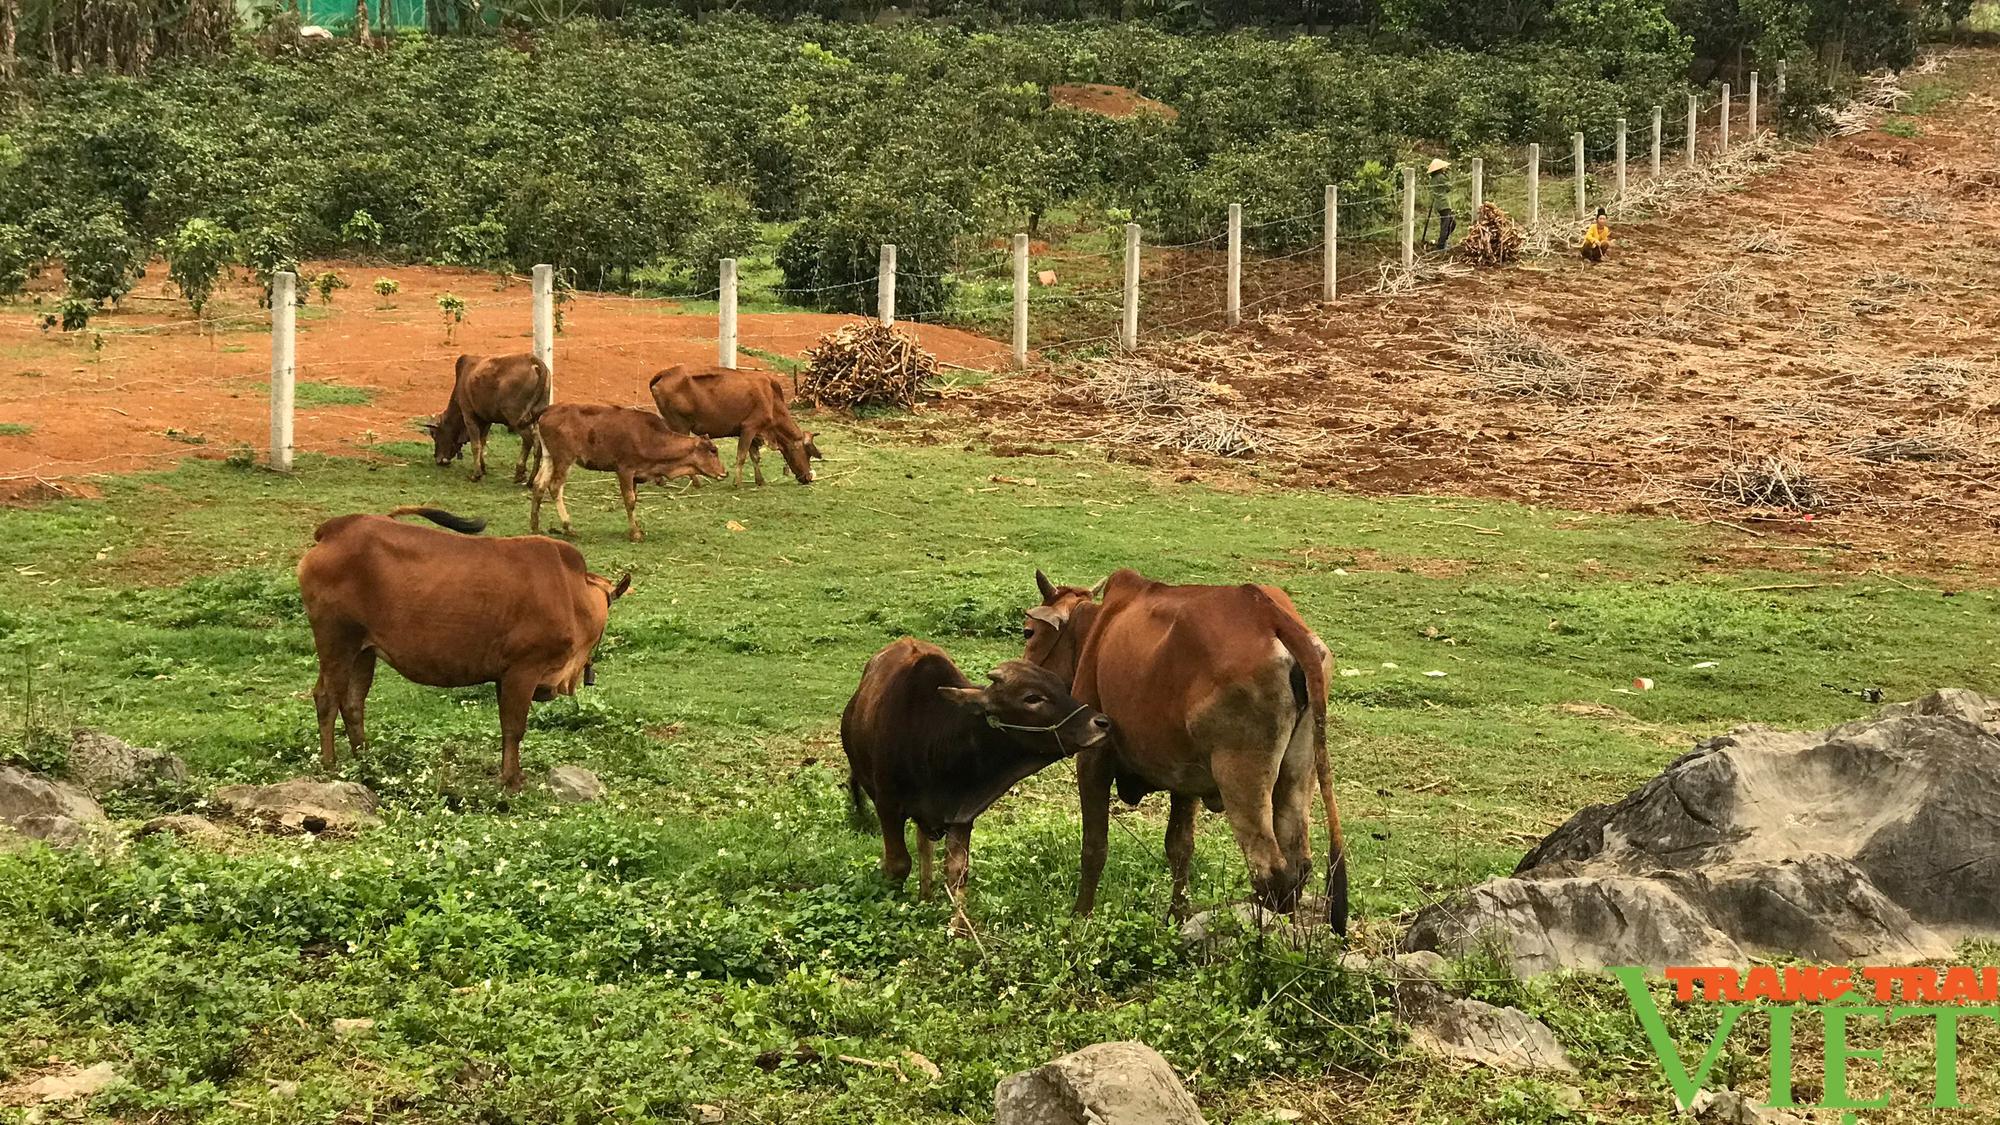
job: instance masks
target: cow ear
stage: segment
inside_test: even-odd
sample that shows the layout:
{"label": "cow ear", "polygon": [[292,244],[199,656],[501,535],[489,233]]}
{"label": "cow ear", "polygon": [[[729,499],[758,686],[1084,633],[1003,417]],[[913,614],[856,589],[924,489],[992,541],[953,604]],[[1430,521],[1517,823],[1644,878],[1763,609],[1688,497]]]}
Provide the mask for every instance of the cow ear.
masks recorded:
{"label": "cow ear", "polygon": [[625,595],[629,591],[632,581],[631,571],[623,573],[610,593],[610,598],[614,601]]}
{"label": "cow ear", "polygon": [[418,424],[421,429],[430,434],[435,435],[438,429],[438,423],[434,422],[423,422]]}
{"label": "cow ear", "polygon": [[1036,606],[1030,608],[1025,615],[1030,619],[1041,621],[1046,623],[1059,631],[1067,623],[1068,615],[1061,613],[1048,606]]}
{"label": "cow ear", "polygon": [[1041,569],[1037,569],[1035,576],[1038,589],[1045,603],[1051,601],[1056,597],[1056,590],[1054,586]]}
{"label": "cow ear", "polygon": [[976,687],[941,686],[937,689],[940,696],[962,711],[974,715],[984,715],[987,709],[984,690]]}

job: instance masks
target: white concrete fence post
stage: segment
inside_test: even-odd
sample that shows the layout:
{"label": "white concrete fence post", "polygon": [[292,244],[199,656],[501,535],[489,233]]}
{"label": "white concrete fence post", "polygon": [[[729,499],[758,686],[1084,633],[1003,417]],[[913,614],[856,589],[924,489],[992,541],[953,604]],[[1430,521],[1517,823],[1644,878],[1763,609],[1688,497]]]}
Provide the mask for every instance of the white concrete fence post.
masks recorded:
{"label": "white concrete fence post", "polygon": [[1786,75],[1787,63],[1785,59],[1779,59],[1777,65],[1774,98],[1775,103],[1779,108],[1781,113],[1786,95]]}
{"label": "white concrete fence post", "polygon": [[295,349],[297,278],[294,272],[282,271],[273,274],[270,298],[272,346],[272,370],[270,384],[270,465],[274,470],[289,471],[293,468],[296,359]]}
{"label": "white concrete fence post", "polygon": [[1012,241],[1013,263],[1013,329],[1012,340],[1014,365],[1018,367],[1027,366],[1028,342],[1029,275],[1029,236],[1025,233],[1016,233]]}
{"label": "white concrete fence post", "polygon": [[533,353],[550,372],[550,384],[553,391],[554,303],[554,271],[552,265],[542,264],[533,267],[531,288],[532,308]]}
{"label": "white concrete fence post", "polygon": [[1483,158],[1474,157],[1471,162],[1471,198],[1470,202],[1471,220],[1476,222],[1479,211],[1484,202],[1484,175]]}
{"label": "white concrete fence post", "polygon": [[1402,268],[1407,272],[1413,272],[1415,261],[1416,171],[1413,165],[1402,168],[1403,190],[1403,215],[1401,249]]}
{"label": "white concrete fence post", "polygon": [[1338,265],[1337,253],[1338,233],[1338,185],[1329,184],[1324,187],[1323,244],[1323,299],[1330,304],[1337,299]]}
{"label": "white concrete fence post", "polygon": [[1729,84],[1725,83],[1721,85],[1719,111],[1719,153],[1727,153],[1730,145],[1731,89]]}
{"label": "white concrete fence post", "polygon": [[1759,72],[1753,69],[1749,75],[1749,84],[1747,98],[1747,107],[1748,127],[1745,135],[1754,142],[1759,130]]}
{"label": "white concrete fence post", "polygon": [[1239,325],[1241,318],[1242,221],[1242,204],[1232,202],[1228,207],[1227,230],[1227,272],[1225,306],[1226,323],[1231,326]]}
{"label": "white concrete fence post", "polygon": [[1138,223],[1128,223],[1125,230],[1124,297],[1121,331],[1121,346],[1125,351],[1137,350],[1138,342],[1140,279],[1141,227]]}
{"label": "white concrete fence post", "polygon": [[738,259],[724,258],[719,260],[718,361],[723,368],[732,370],[737,368],[738,336]]}
{"label": "white concrete fence post", "polygon": [[889,327],[895,323],[897,254],[895,244],[881,244],[878,271],[878,320],[882,326]]}
{"label": "white concrete fence post", "polygon": [[1688,94],[1685,147],[1685,160],[1687,168],[1691,170],[1697,167],[1697,146],[1699,94]]}
{"label": "white concrete fence post", "polygon": [[1662,167],[1663,125],[1663,107],[1655,105],[1652,112],[1652,139],[1650,173],[1651,178],[1656,179],[1661,175]]}
{"label": "white concrete fence post", "polygon": [[1587,206],[1587,177],[1585,135],[1579,131],[1572,136],[1572,148],[1574,179],[1574,198],[1576,213],[1579,217],[1585,215]]}
{"label": "white concrete fence post", "polygon": [[1626,196],[1628,143],[1628,123],[1626,118],[1620,117],[1616,122],[1615,163],[1615,199],[1622,204]]}
{"label": "white concrete fence post", "polygon": [[1527,220],[1530,227],[1539,225],[1540,213],[1540,189],[1541,147],[1538,142],[1528,144],[1527,195]]}

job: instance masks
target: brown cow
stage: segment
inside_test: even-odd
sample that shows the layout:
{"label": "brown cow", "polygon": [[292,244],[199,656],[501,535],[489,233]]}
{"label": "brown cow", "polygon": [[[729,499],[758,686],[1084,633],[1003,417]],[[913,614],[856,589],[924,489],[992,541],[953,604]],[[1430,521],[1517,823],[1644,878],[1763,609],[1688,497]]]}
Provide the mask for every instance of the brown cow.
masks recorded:
{"label": "brown cow", "polygon": [[500,356],[459,355],[451,397],[437,420],[424,426],[434,440],[434,461],[444,467],[457,457],[469,440],[474,446],[474,481],[484,478],[486,441],[492,424],[502,424],[521,438],[521,449],[514,476],[517,485],[530,480],[528,464],[532,450],[538,467],[543,452],[534,421],[535,414],[553,400],[549,369],[532,353]]}
{"label": "brown cow", "polygon": [[1167,846],[1175,914],[1185,913],[1197,799],[1226,814],[1262,905],[1281,912],[1294,910],[1310,869],[1309,813],[1316,778],[1329,824],[1328,908],[1331,925],[1344,934],[1347,914],[1347,869],[1324,743],[1329,654],[1283,591],[1271,586],[1169,586],[1124,568],[1111,575],[1095,590],[1055,586],[1036,572],[1043,603],[1027,611],[1025,658],[1072,679],[1076,699],[1105,711],[1119,730],[1114,746],[1078,755],[1078,770],[1083,822],[1082,871],[1076,910],[1090,912],[1105,858],[1110,790],[1134,805],[1149,791],[1171,793]]}
{"label": "brown cow", "polygon": [[[497,683],[503,750],[501,780],[511,792],[522,787],[519,750],[531,703],[574,693],[579,685],[594,682],[590,657],[603,632],[611,603],[627,592],[630,574],[613,582],[586,569],[584,558],[573,546],[543,537],[473,538],[485,525],[434,509],[403,506],[384,516],[356,513],[321,522],[298,568],[298,581],[318,654],[319,674],[314,690],[324,769],[335,767],[334,722],[338,711],[354,755],[364,751],[365,706],[379,656],[412,682],[440,688]],[[448,528],[448,532],[396,523],[403,515],[417,515]]]}
{"label": "brown cow", "polygon": [[812,483],[811,458],[821,457],[812,434],[800,428],[788,410],[789,395],[782,380],[771,373],[714,368],[695,370],[678,364],[656,374],[648,384],[657,409],[674,429],[715,439],[732,436],[737,439],[736,481],[740,486],[745,455],[750,457],[757,485],[762,485],[761,450],[767,441],[779,449],[787,470],[802,484]]}
{"label": "brown cow", "polygon": [[989,673],[989,685],[975,688],[938,647],[905,636],[871,657],[841,719],[841,738],[850,766],[848,789],[855,815],[861,816],[863,793],[872,800],[883,831],[882,872],[897,885],[906,880],[911,865],[905,837],[905,821],[915,820],[919,833],[921,895],[930,896],[932,841],[947,838],[946,880],[948,893],[956,900],[967,875],[972,822],[1017,782],[1064,757],[1106,744],[1111,723],[1105,717],[1075,701],[1060,677],[1024,661],[1008,661]]}
{"label": "brown cow", "polygon": [[636,542],[643,538],[636,519],[636,484],[702,475],[717,479],[727,476],[712,440],[675,432],[658,415],[637,409],[602,404],[553,404],[539,415],[538,428],[546,451],[533,482],[530,531],[539,532],[541,505],[553,495],[563,534],[571,533],[571,522],[563,494],[571,464],[581,463],[587,469],[616,473],[627,516],[629,538]]}

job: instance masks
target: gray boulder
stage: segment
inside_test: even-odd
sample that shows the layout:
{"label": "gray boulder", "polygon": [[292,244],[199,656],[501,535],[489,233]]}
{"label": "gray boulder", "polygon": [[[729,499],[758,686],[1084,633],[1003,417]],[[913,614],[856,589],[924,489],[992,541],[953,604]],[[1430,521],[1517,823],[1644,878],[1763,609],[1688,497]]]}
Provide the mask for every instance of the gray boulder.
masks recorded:
{"label": "gray boulder", "polygon": [[550,770],[546,780],[548,787],[557,800],[566,803],[587,803],[597,801],[605,795],[606,787],[595,773],[579,765],[561,765]]}
{"label": "gray boulder", "polygon": [[173,814],[155,818],[146,822],[133,833],[137,839],[163,834],[172,836],[185,843],[216,847],[226,846],[231,834],[206,818],[184,814]]}
{"label": "gray boulder", "polygon": [[190,776],[187,766],[178,756],[160,750],[138,747],[101,732],[80,728],[73,731],[68,756],[68,775],[95,796],[102,796],[125,788],[186,784]]}
{"label": "gray boulder", "polygon": [[21,835],[44,841],[56,847],[72,846],[83,841],[95,826],[108,824],[107,817],[94,798],[73,784],[42,777],[16,766],[0,764],[0,822]]}
{"label": "gray boulder", "polygon": [[230,785],[216,790],[210,798],[216,805],[239,820],[268,830],[317,833],[330,832],[350,832],[382,825],[376,797],[366,786],[346,781],[321,782],[309,779],[295,779],[271,785]]}
{"label": "gray boulder", "polygon": [[1821,732],[1789,732],[1749,726],[1700,744],[1620,802],[1584,808],[1525,855],[1512,877],[1483,884],[1420,913],[1402,946],[1459,955],[1496,938],[1520,974],[1621,965],[1744,965],[1765,954],[1838,962],[1906,963],[1945,957],[1967,936],[2000,934],[2000,807],[2000,700],[1951,689]]}
{"label": "gray boulder", "polygon": [[1203,1115],[1170,1065],[1153,1049],[1137,1040],[1096,1044],[1035,1069],[1018,1073],[1002,1081],[997,1087],[994,1125],[1205,1125]]}
{"label": "gray boulder", "polygon": [[1506,1071],[1575,1073],[1575,1068],[1546,1025],[1519,1009],[1497,1007],[1477,1000],[1440,997],[1416,1007],[1410,1027],[1410,1047],[1419,1052],[1437,1057],[1467,1061]]}

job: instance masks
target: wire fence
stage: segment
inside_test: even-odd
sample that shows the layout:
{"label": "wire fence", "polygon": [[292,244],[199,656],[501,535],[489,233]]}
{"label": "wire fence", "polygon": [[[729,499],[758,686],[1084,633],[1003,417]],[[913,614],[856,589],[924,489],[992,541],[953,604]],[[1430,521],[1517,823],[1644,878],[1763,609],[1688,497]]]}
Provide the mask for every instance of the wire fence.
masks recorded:
{"label": "wire fence", "polygon": [[[882,319],[945,335],[945,368],[988,370],[1173,338],[1304,304],[1353,299],[1393,299],[1410,286],[1383,284],[1400,275],[1410,280],[1450,245],[1430,237],[1446,210],[1463,216],[1473,198],[1517,208],[1526,227],[1560,229],[1600,206],[1615,214],[1646,204],[1657,185],[1767,131],[1778,99],[1763,102],[1754,121],[1749,99],[1717,90],[1689,96],[1609,138],[1572,137],[1525,150],[1521,162],[1459,159],[1434,174],[1408,167],[1394,189],[1356,196],[1329,190],[1322,204],[1271,217],[1244,213],[1203,237],[1151,244],[1137,228],[1071,231],[1069,246],[1043,247],[1016,261],[1028,239],[969,252],[950,269],[895,268],[893,252],[884,254],[884,273],[822,285],[738,285],[732,261],[719,285],[667,293],[580,291],[573,274],[552,270],[553,284],[514,274],[495,295],[459,301],[458,319],[538,325],[543,315],[569,313],[570,324],[535,345],[563,378],[557,353],[585,366],[645,367],[661,354],[708,348],[717,364],[731,366],[741,357],[785,360],[807,351],[831,325],[746,314],[747,330],[737,338],[738,304],[778,308],[873,301]],[[200,388],[171,376],[119,379],[65,378],[45,388],[0,387],[0,410],[55,400],[83,409],[132,416],[120,402],[225,389],[233,399],[272,393],[286,379],[269,356],[215,351]],[[356,321],[331,334],[313,330],[288,374],[294,402],[299,388],[336,384],[351,371],[385,366],[379,355],[343,354],[340,340],[354,329],[410,320],[410,309],[349,304],[337,316]],[[289,444],[298,453],[355,452],[381,438],[382,411],[340,411],[336,403],[310,398],[292,408],[309,419]],[[188,321],[89,330],[92,349],[199,333],[213,340],[267,331],[276,317],[260,311]],[[0,482],[164,466],[189,455],[184,447],[53,459],[12,469],[0,460]],[[422,374],[442,406],[457,348],[447,308],[443,340],[397,355],[393,365]],[[894,308],[895,279],[959,291],[961,299],[902,312]],[[692,331],[635,331],[629,319],[603,323],[618,308],[673,314]],[[672,306],[716,302],[714,325]],[[592,308],[579,324],[573,299],[587,292]],[[166,435],[189,446],[204,438],[167,428]]]}

